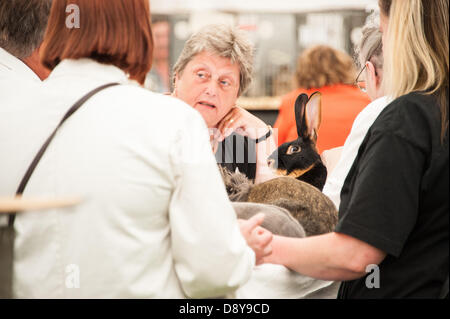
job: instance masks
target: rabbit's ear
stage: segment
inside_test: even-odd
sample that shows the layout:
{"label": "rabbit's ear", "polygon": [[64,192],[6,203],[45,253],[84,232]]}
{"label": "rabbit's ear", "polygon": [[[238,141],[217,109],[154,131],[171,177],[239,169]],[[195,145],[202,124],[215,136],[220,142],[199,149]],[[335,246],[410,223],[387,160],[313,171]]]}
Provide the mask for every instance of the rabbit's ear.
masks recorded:
{"label": "rabbit's ear", "polygon": [[307,133],[306,125],[305,120],[305,110],[306,104],[308,101],[308,97],[307,95],[302,93],[297,98],[295,102],[295,117],[296,121],[297,131],[299,137],[306,137]]}
{"label": "rabbit's ear", "polygon": [[312,141],[316,142],[317,138],[317,133],[321,123],[321,92],[315,92],[310,96],[309,100],[306,104],[305,119],[306,120],[307,134]]}

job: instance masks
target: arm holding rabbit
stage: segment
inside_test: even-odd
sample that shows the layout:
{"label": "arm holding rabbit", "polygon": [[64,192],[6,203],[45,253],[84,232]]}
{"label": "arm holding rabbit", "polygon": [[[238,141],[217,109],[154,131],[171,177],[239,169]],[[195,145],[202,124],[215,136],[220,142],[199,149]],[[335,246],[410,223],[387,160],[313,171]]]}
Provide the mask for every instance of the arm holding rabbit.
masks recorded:
{"label": "arm holding rabbit", "polygon": [[281,264],[295,271],[305,275],[324,280],[344,281],[356,279],[366,275],[366,269],[367,265],[381,263],[385,257],[386,253],[362,241],[350,236],[334,232],[322,235],[304,238],[291,238],[279,236],[274,236],[272,242],[273,253],[264,259],[264,263],[270,263]]}

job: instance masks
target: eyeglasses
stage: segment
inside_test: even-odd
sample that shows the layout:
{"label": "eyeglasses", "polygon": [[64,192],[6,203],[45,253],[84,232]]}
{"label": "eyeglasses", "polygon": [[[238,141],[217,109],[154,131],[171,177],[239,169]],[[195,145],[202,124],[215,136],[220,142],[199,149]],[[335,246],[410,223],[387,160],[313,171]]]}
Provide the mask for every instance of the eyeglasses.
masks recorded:
{"label": "eyeglasses", "polygon": [[359,73],[355,81],[355,85],[363,92],[365,93],[367,92],[366,88],[366,84],[365,81],[359,81],[359,79],[361,75],[366,68],[367,64],[366,63]]}

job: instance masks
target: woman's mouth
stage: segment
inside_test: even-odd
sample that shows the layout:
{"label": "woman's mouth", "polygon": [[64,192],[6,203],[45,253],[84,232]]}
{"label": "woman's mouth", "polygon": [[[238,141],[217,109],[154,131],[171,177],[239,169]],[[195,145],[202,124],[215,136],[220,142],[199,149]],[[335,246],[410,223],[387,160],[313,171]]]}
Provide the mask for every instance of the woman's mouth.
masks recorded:
{"label": "woman's mouth", "polygon": [[198,102],[198,104],[200,104],[206,106],[210,108],[215,108],[217,107],[213,104],[206,102],[200,101],[202,102]]}

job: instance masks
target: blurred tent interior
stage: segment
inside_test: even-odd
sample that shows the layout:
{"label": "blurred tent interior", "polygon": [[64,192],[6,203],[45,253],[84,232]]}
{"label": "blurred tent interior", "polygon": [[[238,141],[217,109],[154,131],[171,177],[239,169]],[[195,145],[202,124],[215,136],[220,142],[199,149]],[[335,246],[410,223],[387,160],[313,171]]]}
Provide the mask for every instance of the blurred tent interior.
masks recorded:
{"label": "blurred tent interior", "polygon": [[373,10],[377,10],[377,0],[317,0],[313,1],[295,0],[226,0],[150,0],[152,19],[156,21],[164,20],[169,25],[167,55],[169,69],[171,69],[190,34],[206,24],[221,23],[235,25],[247,31],[256,49],[253,81],[251,86],[239,100],[239,104],[261,118],[269,124],[273,124],[277,115],[281,96],[295,88],[294,74],[298,55],[305,49],[315,44],[325,44],[344,51],[352,55],[354,44],[360,36],[362,27],[366,18]]}

